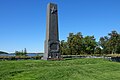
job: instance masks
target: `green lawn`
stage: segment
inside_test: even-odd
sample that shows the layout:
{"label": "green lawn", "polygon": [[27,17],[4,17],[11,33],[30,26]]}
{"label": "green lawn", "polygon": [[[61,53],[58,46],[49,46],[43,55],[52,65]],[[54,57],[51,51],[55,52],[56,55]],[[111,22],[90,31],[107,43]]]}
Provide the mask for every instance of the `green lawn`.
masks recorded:
{"label": "green lawn", "polygon": [[30,60],[12,61],[0,61],[0,80],[120,80],[120,63],[115,62],[111,62],[103,59],[75,59],[73,60],[56,61],[52,61],[34,60]]}

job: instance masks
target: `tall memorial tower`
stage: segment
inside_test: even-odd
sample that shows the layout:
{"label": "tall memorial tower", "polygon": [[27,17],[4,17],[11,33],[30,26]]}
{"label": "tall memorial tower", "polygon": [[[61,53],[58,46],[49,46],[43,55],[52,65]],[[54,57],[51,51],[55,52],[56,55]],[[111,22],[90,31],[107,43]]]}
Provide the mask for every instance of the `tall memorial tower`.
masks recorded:
{"label": "tall memorial tower", "polygon": [[46,39],[44,45],[44,54],[43,58],[44,60],[55,59],[59,59],[60,57],[60,48],[59,39],[58,24],[58,13],[57,4],[49,3],[47,6],[47,17],[46,32]]}

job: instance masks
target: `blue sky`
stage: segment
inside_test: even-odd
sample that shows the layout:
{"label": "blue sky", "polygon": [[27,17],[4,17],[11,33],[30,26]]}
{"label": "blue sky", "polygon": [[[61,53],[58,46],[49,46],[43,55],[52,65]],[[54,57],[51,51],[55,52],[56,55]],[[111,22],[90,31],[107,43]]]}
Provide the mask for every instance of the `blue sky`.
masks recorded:
{"label": "blue sky", "polygon": [[81,31],[84,36],[89,35],[89,36],[94,35],[97,41],[100,37],[105,36],[110,32],[113,30],[116,30],[119,34],[120,30],[120,0],[0,0],[0,46],[0,50],[8,52],[13,52],[16,50],[20,51],[21,50],[25,48],[27,48],[27,51],[30,52],[44,52],[44,44],[46,28],[46,8],[48,3],[51,2],[58,4],[59,27],[59,32],[60,40],[66,40],[66,38],[70,32],[76,33]]}

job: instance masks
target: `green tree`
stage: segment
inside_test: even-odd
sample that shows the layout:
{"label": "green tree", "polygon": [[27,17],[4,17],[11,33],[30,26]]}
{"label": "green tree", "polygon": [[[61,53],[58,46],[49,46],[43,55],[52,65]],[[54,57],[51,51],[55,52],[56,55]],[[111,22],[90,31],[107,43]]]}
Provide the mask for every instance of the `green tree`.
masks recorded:
{"label": "green tree", "polygon": [[67,41],[69,49],[70,54],[73,55],[77,55],[81,53],[82,49],[82,44],[83,46],[82,41],[83,37],[81,32],[76,33],[78,34],[69,33],[69,36]]}
{"label": "green tree", "polygon": [[110,36],[109,41],[109,45],[111,46],[109,46],[111,50],[112,54],[116,53],[117,49],[119,42],[118,44],[119,35],[116,31],[112,31],[112,32],[108,34]]}
{"label": "green tree", "polygon": [[107,35],[108,36],[100,37],[99,42],[96,42],[95,37],[93,36],[85,36],[84,38],[81,32],[76,33],[78,34],[70,33],[69,34],[68,38],[67,36],[67,40],[66,42],[63,40],[62,40],[60,45],[61,51],[62,54],[67,55],[73,55],[86,54],[90,54],[90,55],[95,53],[96,54],[105,54],[116,53],[120,53],[120,33],[119,35],[116,31],[112,31],[112,32]]}
{"label": "green tree", "polygon": [[28,49],[24,48],[24,52],[23,52],[25,56],[27,54],[27,50]]}
{"label": "green tree", "polygon": [[73,46],[73,42],[74,34],[73,33],[69,33],[69,37],[67,37],[67,41],[69,53],[69,55],[72,55],[73,53],[74,47]]}
{"label": "green tree", "polygon": [[108,42],[109,39],[106,35],[105,37],[101,37],[99,41],[99,44],[102,48],[102,54],[108,54],[109,53]]}
{"label": "green tree", "polygon": [[83,49],[86,54],[94,54],[95,47],[97,46],[97,42],[95,40],[94,36],[87,36],[85,37],[84,38],[84,49]]}
{"label": "green tree", "polygon": [[101,37],[99,41],[100,44],[103,49],[102,48],[102,52],[106,54],[110,54],[119,53],[120,51],[119,52],[120,48],[120,34],[117,33],[117,31],[111,31],[111,33],[108,33],[108,36]]}
{"label": "green tree", "polygon": [[95,54],[103,55],[101,53],[101,49],[98,45],[95,49],[94,55]]}
{"label": "green tree", "polygon": [[26,47],[23,52],[23,50],[21,51],[15,51],[15,55],[18,56],[25,56],[27,53]]}
{"label": "green tree", "polygon": [[63,55],[69,55],[69,50],[67,42],[66,43],[63,39],[60,43],[60,53]]}

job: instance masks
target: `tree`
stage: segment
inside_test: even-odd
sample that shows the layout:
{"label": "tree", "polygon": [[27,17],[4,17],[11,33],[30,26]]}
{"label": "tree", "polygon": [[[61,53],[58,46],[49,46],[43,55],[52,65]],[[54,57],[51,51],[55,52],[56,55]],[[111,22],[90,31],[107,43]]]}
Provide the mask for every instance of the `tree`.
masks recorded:
{"label": "tree", "polygon": [[69,37],[67,37],[67,43],[69,50],[68,48],[69,52],[69,55],[72,55],[73,51],[73,40],[74,34],[73,33],[69,33]]}
{"label": "tree", "polygon": [[98,54],[101,55],[101,49],[98,45],[95,49],[94,54]]}
{"label": "tree", "polygon": [[109,41],[109,43],[112,54],[116,53],[118,45],[118,41],[119,35],[116,31],[112,31],[112,32],[108,34],[110,36]]}
{"label": "tree", "polygon": [[67,42],[66,43],[63,39],[60,43],[60,53],[63,55],[69,55],[69,51],[68,47]]}
{"label": "tree", "polygon": [[25,56],[27,54],[27,50],[28,49],[24,48],[24,52],[23,52]]}
{"label": "tree", "polygon": [[25,56],[27,53],[26,47],[23,52],[23,50],[21,51],[15,51],[15,55],[20,56]]}
{"label": "tree", "polygon": [[99,41],[99,44],[102,48],[102,53],[104,54],[108,54],[109,53],[108,42],[109,38],[106,36],[102,37],[101,37]]}
{"label": "tree", "polygon": [[99,41],[100,44],[103,49],[102,52],[108,54],[120,53],[119,49],[120,51],[120,34],[117,33],[117,31],[111,31],[111,33],[108,33],[108,36],[101,37]]}
{"label": "tree", "polygon": [[69,33],[69,36],[67,40],[68,45],[70,54],[73,55],[77,55],[81,53],[82,49],[82,41],[83,37],[81,32],[76,33],[78,34]]}
{"label": "tree", "polygon": [[97,43],[94,36],[85,36],[84,38],[81,32],[76,33],[78,34],[70,33],[69,34],[68,38],[67,36],[67,40],[66,42],[63,40],[62,40],[60,45],[61,51],[62,54],[67,55],[76,55],[85,54],[89,54],[91,55],[95,53],[96,54],[102,54],[100,53],[104,54],[119,53],[120,53],[120,34],[119,34],[115,31],[110,32],[112,33],[108,33],[108,35],[103,37],[100,37],[99,41]]}
{"label": "tree", "polygon": [[88,36],[84,37],[84,52],[87,54],[94,54],[95,47],[97,46],[97,42],[95,40],[94,36]]}

